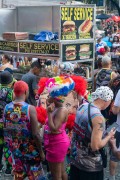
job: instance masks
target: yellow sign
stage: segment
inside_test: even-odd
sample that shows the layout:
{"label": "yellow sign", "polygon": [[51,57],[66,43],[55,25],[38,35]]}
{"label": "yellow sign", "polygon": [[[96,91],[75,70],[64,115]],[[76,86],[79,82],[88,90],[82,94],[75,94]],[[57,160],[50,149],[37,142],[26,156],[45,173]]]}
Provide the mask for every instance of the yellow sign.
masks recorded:
{"label": "yellow sign", "polygon": [[61,7],[61,40],[68,40],[85,39],[89,39],[93,38],[93,28],[94,12],[94,8],[90,7]]}
{"label": "yellow sign", "polygon": [[4,51],[17,52],[18,52],[18,43],[17,42],[9,41],[0,41],[0,50]]}
{"label": "yellow sign", "polygon": [[43,43],[39,42],[41,43],[26,42],[20,42],[19,45],[19,52],[25,53],[29,53],[42,54],[59,54],[59,44],[57,43]]}

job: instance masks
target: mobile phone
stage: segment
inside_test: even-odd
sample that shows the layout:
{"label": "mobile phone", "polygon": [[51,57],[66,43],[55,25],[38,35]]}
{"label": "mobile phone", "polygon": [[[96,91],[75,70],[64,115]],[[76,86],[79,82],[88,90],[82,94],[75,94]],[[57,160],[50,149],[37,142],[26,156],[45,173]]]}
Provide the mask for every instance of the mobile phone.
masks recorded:
{"label": "mobile phone", "polygon": [[112,125],[107,128],[106,133],[108,134],[114,127],[116,131],[116,129],[117,129],[119,125],[118,125],[115,121]]}

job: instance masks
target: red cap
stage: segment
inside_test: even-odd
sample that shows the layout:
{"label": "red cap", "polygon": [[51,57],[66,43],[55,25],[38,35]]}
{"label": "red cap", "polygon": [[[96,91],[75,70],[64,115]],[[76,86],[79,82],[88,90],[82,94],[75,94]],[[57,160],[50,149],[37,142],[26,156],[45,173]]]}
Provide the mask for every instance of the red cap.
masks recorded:
{"label": "red cap", "polygon": [[14,92],[17,97],[21,96],[23,94],[28,91],[29,88],[28,87],[27,83],[26,83],[23,81],[17,81],[14,85]]}
{"label": "red cap", "polygon": [[99,51],[100,54],[103,55],[104,55],[105,51],[105,48],[100,48]]}

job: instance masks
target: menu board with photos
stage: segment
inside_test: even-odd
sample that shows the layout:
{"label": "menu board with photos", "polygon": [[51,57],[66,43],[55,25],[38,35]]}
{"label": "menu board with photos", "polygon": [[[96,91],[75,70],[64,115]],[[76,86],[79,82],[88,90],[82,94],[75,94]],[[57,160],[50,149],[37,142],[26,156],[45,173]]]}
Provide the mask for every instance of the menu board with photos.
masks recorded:
{"label": "menu board with photos", "polygon": [[81,59],[82,61],[85,60],[93,59],[93,53],[94,43],[74,43],[72,44],[62,44],[62,61],[64,62],[71,61],[71,63],[75,61],[79,61],[79,63]]}
{"label": "menu board with photos", "polygon": [[86,7],[88,6],[82,7],[84,6],[78,7],[72,7],[64,6],[66,7],[61,7],[61,40],[69,40],[86,39],[93,39],[93,34],[94,34],[93,30],[94,24],[94,7]]}

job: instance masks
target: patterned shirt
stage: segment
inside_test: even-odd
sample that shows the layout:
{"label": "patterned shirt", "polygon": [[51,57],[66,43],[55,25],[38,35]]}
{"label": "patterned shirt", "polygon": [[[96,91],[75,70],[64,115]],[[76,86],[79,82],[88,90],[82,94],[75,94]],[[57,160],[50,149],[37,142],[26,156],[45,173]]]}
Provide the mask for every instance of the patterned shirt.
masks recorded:
{"label": "patterned shirt", "polygon": [[21,161],[28,164],[36,164],[40,162],[40,157],[39,152],[36,146],[34,139],[32,138],[32,134],[30,121],[29,110],[29,104],[22,102],[18,103],[12,102],[8,104],[7,104],[5,108],[4,115],[4,137],[5,145],[6,159],[9,155],[9,151],[12,155],[12,161],[16,164],[14,165],[19,166],[17,162]]}
{"label": "patterned shirt", "polygon": [[13,97],[13,90],[7,86],[4,86],[0,85],[0,145],[4,144],[3,143],[3,138],[4,140],[3,135],[3,117],[4,109],[6,105],[7,104],[11,102]]}
{"label": "patterned shirt", "polygon": [[[91,135],[91,131],[92,131],[91,127],[89,123],[88,114],[88,103],[85,103],[79,107],[77,111],[75,123],[73,131],[72,145],[71,150],[71,163],[75,166],[81,170],[86,171],[93,172],[97,171],[101,171],[103,167],[102,166],[102,161],[100,153],[97,151],[98,152],[93,152],[90,147]],[[92,104],[91,104],[90,108],[90,112],[91,122],[93,118],[97,116],[102,116],[100,111],[97,107]]]}

